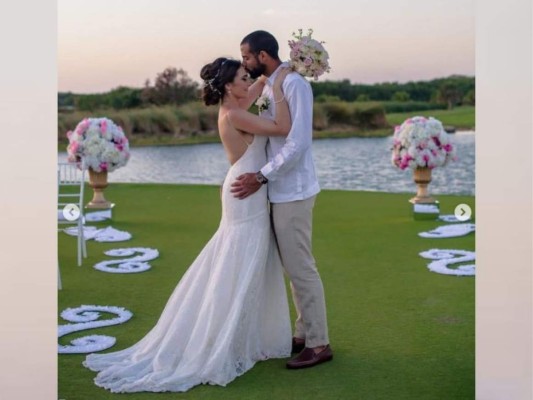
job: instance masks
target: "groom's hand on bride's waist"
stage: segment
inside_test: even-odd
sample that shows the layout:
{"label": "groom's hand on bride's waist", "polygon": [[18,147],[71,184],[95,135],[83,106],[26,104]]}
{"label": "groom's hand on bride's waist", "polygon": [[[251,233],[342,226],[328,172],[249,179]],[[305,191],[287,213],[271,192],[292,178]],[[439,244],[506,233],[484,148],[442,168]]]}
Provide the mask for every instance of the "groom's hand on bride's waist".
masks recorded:
{"label": "groom's hand on bride's waist", "polygon": [[235,181],[231,185],[231,192],[236,198],[243,199],[255,193],[261,188],[262,184],[258,181],[256,173],[246,173],[237,177]]}

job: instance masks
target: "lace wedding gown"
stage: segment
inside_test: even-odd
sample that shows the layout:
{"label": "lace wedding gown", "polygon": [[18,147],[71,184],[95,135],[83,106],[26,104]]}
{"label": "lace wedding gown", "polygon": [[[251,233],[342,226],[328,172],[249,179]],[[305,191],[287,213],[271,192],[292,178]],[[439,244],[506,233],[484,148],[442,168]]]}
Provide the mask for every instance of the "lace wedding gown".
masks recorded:
{"label": "lace wedding gown", "polygon": [[250,369],[258,360],[289,357],[291,345],[291,331],[287,298],[280,261],[271,231],[265,185],[253,195],[243,200],[236,199],[230,192],[230,185],[239,174],[259,170],[266,161],[265,148],[266,138],[257,136],[244,154],[229,170],[222,189],[222,217],[219,228],[184,275],[168,301],[157,324],[144,338],[130,348],[106,354],[89,354],[83,364],[88,368],[99,372],[95,379],[95,384],[114,392],[164,391],[181,392],[200,384],[225,385]]}

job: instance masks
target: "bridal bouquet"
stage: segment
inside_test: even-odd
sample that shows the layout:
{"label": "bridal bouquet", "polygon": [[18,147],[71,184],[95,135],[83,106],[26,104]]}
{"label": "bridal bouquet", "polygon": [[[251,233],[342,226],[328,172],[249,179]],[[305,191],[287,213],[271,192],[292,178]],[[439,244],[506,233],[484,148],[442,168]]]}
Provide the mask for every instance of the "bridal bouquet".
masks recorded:
{"label": "bridal bouquet", "polygon": [[130,156],[129,149],[129,142],[121,127],[116,125],[113,121],[107,118],[85,118],[78,124],[74,130],[66,133],[69,140],[69,144],[67,148],[68,158],[69,162],[78,162],[83,156],[86,168],[90,168],[96,172],[111,171],[123,166],[128,162]]}
{"label": "bridal bouquet", "polygon": [[433,168],[446,165],[451,160],[456,160],[455,149],[450,142],[448,134],[445,131],[440,121],[431,117],[427,118],[420,116],[415,116],[404,121],[401,125],[396,127],[394,132],[392,154],[391,160],[393,165],[403,170],[409,168],[413,170],[419,168]]}
{"label": "bridal bouquet", "polygon": [[323,46],[324,42],[320,42],[312,38],[313,29],[309,29],[307,35],[303,35],[302,29],[299,29],[297,34],[293,32],[293,37],[297,40],[289,40],[290,54],[289,66],[295,71],[306,77],[312,77],[316,80],[323,74],[330,71],[330,67],[328,61],[329,57],[328,53]]}

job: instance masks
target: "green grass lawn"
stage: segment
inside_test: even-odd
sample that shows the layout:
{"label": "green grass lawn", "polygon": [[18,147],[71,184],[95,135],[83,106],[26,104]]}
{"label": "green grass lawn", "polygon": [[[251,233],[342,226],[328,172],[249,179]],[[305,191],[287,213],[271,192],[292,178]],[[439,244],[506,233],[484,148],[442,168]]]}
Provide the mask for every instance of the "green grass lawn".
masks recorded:
{"label": "green grass lawn", "polygon": [[[422,239],[416,233],[432,229],[442,224],[435,221],[413,221],[408,200],[413,194],[392,194],[369,192],[323,191],[317,199],[314,215],[314,252],[325,287],[331,344],[335,355],[333,361],[307,370],[290,371],[284,367],[285,360],[271,360],[258,363],[253,369],[224,388],[211,386],[199,386],[184,394],[161,393],[112,394],[92,384],[95,373],[80,365],[85,355],[58,355],[59,399],[71,400],[140,399],[350,399],[373,400],[474,399],[474,278],[441,275],[427,271],[427,261],[418,256],[419,252],[433,248],[474,250],[475,234],[458,238],[440,239]],[[219,188],[211,186],[136,184],[112,184],[106,191],[106,198],[116,203],[112,227],[132,233],[133,239],[127,242],[109,243],[88,242],[89,257],[81,267],[77,267],[75,238],[59,233],[59,257],[64,289],[58,292],[58,322],[62,324],[59,311],[84,304],[122,306],[133,312],[133,318],[126,324],[71,334],[59,340],[62,345],[75,338],[90,334],[112,335],[118,339],[116,345],[108,351],[123,349],[140,340],[155,324],[171,292],[187,268],[218,227],[220,215]],[[160,257],[152,262],[152,270],[137,274],[109,274],[91,268],[97,262],[112,258],[102,254],[107,248],[152,247],[159,249]],[[474,197],[438,195],[442,213],[451,214],[457,203],[464,202],[474,207]]]}
{"label": "green grass lawn", "polygon": [[445,126],[453,126],[459,129],[474,129],[475,125],[475,107],[471,106],[464,106],[460,107],[457,107],[451,110],[438,110],[420,111],[404,113],[391,113],[387,114],[387,120],[392,125],[398,125],[408,118],[416,115],[428,117],[432,116],[433,117],[440,120]]}

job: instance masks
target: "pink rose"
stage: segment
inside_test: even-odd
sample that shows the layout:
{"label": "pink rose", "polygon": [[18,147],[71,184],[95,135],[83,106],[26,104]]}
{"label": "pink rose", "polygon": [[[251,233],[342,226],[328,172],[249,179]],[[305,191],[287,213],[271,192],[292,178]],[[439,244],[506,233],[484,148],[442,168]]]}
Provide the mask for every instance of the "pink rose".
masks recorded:
{"label": "pink rose", "polygon": [[81,137],[85,132],[86,132],[90,125],[90,121],[86,118],[79,123],[76,129],[76,130]]}
{"label": "pink rose", "polygon": [[74,141],[70,143],[68,147],[70,152],[75,153],[77,152],[79,146],[79,142],[75,141]]}
{"label": "pink rose", "polygon": [[400,163],[399,168],[403,170],[407,168],[409,164],[409,161],[413,159],[409,154],[406,154],[400,161]]}

